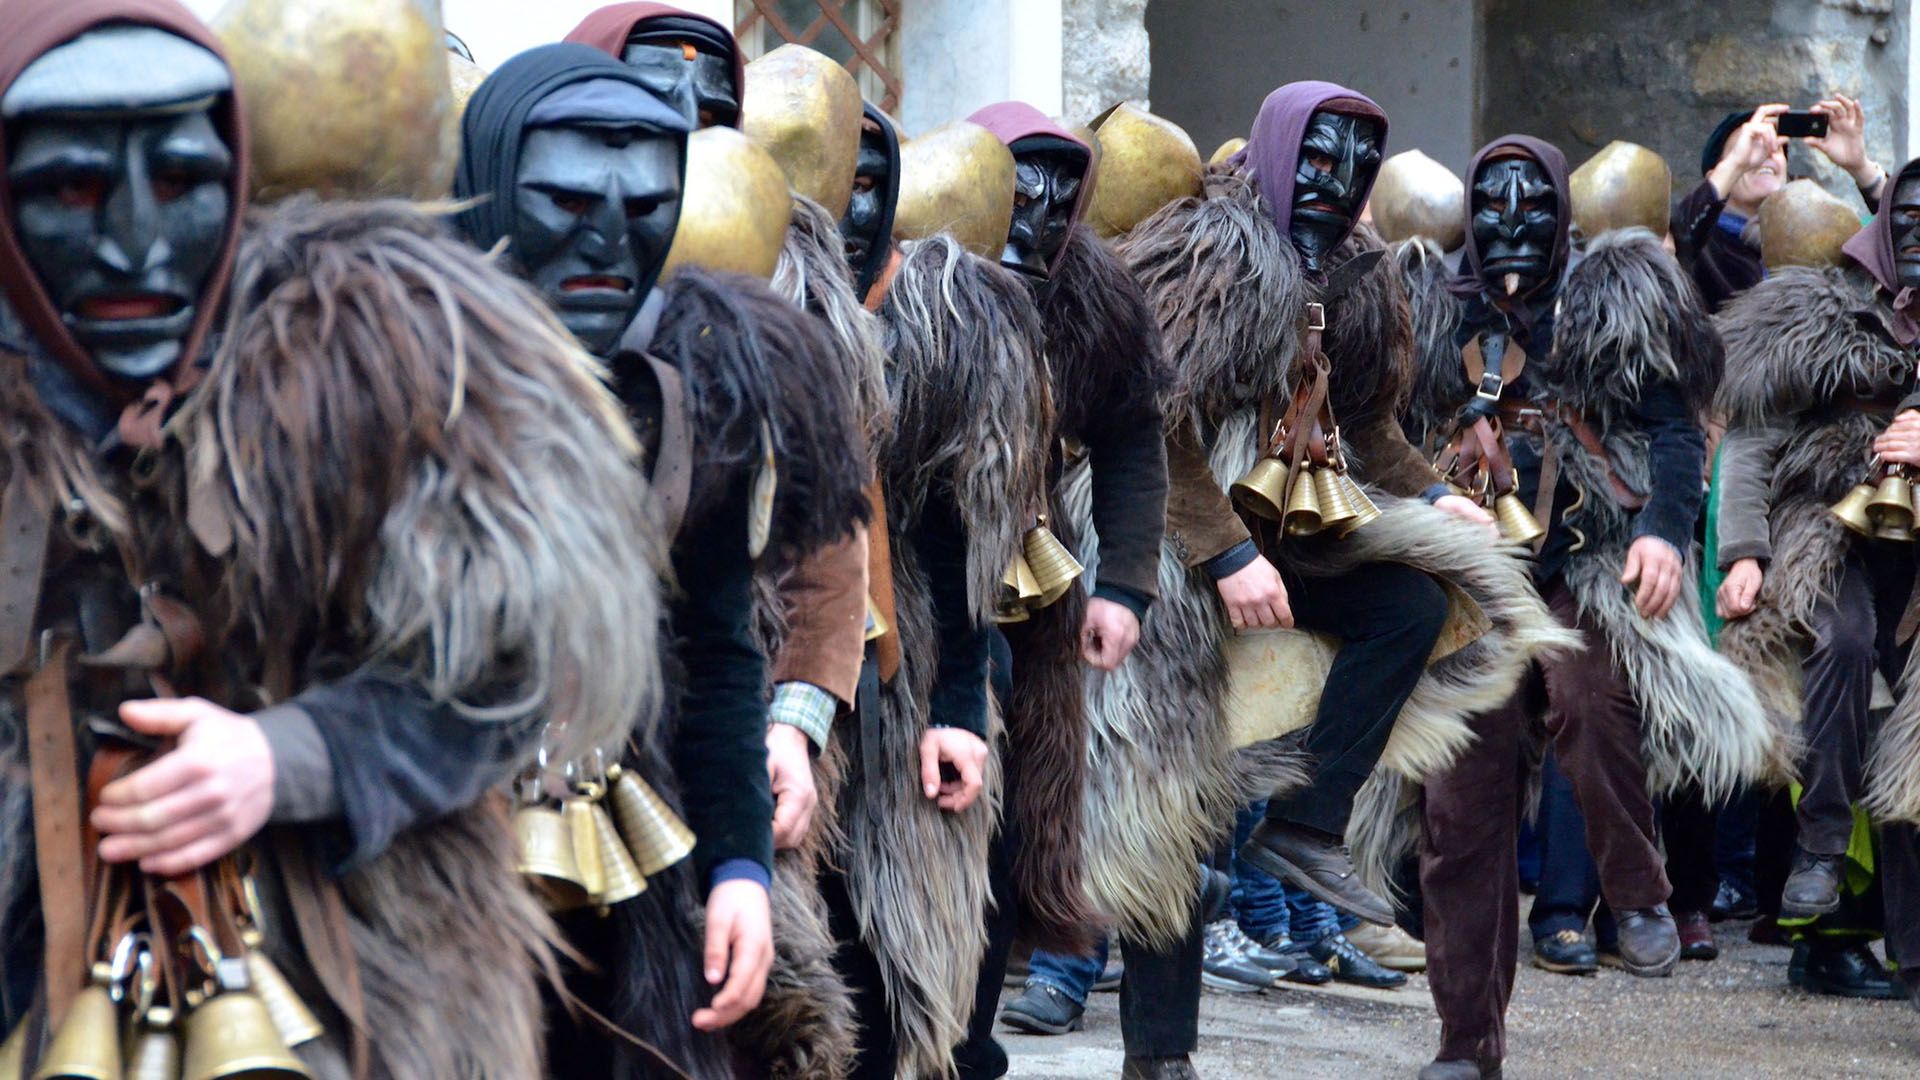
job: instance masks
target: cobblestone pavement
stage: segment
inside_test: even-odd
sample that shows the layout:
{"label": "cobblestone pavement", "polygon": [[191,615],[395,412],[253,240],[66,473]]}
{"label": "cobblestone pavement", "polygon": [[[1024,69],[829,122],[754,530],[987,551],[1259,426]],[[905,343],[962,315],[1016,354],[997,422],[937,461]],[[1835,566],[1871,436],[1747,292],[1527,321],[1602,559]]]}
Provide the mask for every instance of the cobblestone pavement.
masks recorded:
{"label": "cobblestone pavement", "polygon": [[[1716,962],[1685,962],[1671,979],[1640,979],[1609,969],[1587,979],[1549,974],[1530,966],[1523,932],[1521,966],[1510,1016],[1506,1080],[1573,1077],[1654,1077],[1687,1080],[1808,1077],[1887,1080],[1920,1078],[1920,1015],[1904,1002],[1851,1001],[1806,994],[1786,984],[1787,949],[1749,944],[1744,921],[1716,926],[1723,954]],[[1194,1059],[1202,1080],[1411,1078],[1435,1051],[1439,1026],[1423,976],[1394,991],[1288,989],[1249,994],[1205,993],[1201,1014],[1201,1049]],[[1023,1080],[1114,1080],[1122,1060],[1116,994],[1094,994],[1084,1031],[1061,1037],[1021,1036],[999,1029],[1013,1061],[1011,1076]]]}

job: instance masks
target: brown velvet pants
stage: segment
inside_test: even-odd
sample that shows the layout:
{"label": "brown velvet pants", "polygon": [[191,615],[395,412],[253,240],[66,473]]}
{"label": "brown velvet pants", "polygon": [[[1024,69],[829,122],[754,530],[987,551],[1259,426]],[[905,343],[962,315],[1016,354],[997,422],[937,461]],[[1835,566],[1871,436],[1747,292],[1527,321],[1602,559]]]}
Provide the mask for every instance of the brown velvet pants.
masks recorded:
{"label": "brown velvet pants", "polygon": [[1603,894],[1614,911],[1664,904],[1671,890],[1655,840],[1654,815],[1639,748],[1640,713],[1612,665],[1607,642],[1593,622],[1580,617],[1570,593],[1557,579],[1542,591],[1558,620],[1583,632],[1588,648],[1530,672],[1507,705],[1471,720],[1478,738],[1452,767],[1427,781],[1424,792],[1421,873],[1430,984],[1443,1025],[1438,1059],[1496,1063],[1504,1058],[1504,1018],[1515,975],[1518,927],[1517,824],[1524,809],[1526,760],[1521,747],[1531,718],[1542,713],[1560,765],[1569,778],[1587,824],[1587,843],[1599,869]]}

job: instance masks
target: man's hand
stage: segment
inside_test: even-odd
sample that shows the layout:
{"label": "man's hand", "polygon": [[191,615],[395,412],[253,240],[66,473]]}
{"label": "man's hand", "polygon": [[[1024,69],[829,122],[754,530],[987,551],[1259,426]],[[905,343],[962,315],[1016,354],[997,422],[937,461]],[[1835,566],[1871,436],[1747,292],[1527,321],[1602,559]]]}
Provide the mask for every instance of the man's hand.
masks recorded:
{"label": "man's hand", "polygon": [[1911,466],[1920,466],[1920,411],[1909,409],[1899,413],[1885,431],[1874,440],[1873,450],[1883,461]]}
{"label": "man's hand", "polygon": [[1291,627],[1294,623],[1285,586],[1278,572],[1264,556],[1256,556],[1254,560],[1236,572],[1218,580],[1215,584],[1227,608],[1231,624],[1235,630]]}
{"label": "man's hand", "polygon": [[116,863],[138,860],[142,871],[162,876],[182,874],[212,862],[243,845],[265,824],[272,809],[275,767],[266,738],[255,721],[198,698],[127,701],[120,706],[120,718],[138,733],[177,737],[176,747],[146,766],[105,786],[89,821],[103,836],[98,852],[103,860]]}
{"label": "man's hand", "polygon": [[1828,117],[1828,135],[1821,137],[1809,137],[1803,140],[1806,145],[1819,151],[1852,176],[1857,186],[1866,189],[1877,183],[1881,175],[1880,168],[1868,160],[1864,132],[1864,110],[1857,100],[1836,92],[1832,97],[1817,104],[1809,111]]}
{"label": "man's hand", "polygon": [[720,988],[707,1007],[696,1010],[690,1019],[695,1029],[712,1032],[733,1024],[759,1004],[774,954],[768,893],[757,881],[735,879],[723,882],[712,889],[707,902],[704,966],[707,983]]}
{"label": "man's hand", "polygon": [[775,722],[769,726],[766,737],[768,771],[775,803],[772,827],[776,848],[787,849],[799,846],[808,834],[818,797],[812,765],[810,740],[804,732],[789,724]]}
{"label": "man's hand", "polygon": [[1636,608],[1643,617],[1654,619],[1664,617],[1678,599],[1684,578],[1683,561],[1678,551],[1666,541],[1654,536],[1643,536],[1633,542],[1627,554],[1621,581],[1624,585],[1639,584],[1635,596]]}
{"label": "man's hand", "polygon": [[1092,666],[1107,671],[1113,671],[1125,660],[1139,639],[1140,623],[1132,610],[1121,604],[1097,596],[1089,599],[1080,634],[1083,658]]}
{"label": "man's hand", "polygon": [[1433,507],[1470,523],[1487,526],[1497,538],[1499,534],[1497,522],[1487,511],[1472,500],[1460,495],[1448,494],[1434,501]]}
{"label": "man's hand", "polygon": [[[982,790],[988,746],[980,737],[962,729],[934,727],[923,732],[920,743],[920,761],[923,792],[926,798],[936,801],[941,809],[955,813],[964,811],[974,803]],[[958,779],[943,779],[942,764],[951,765]]]}
{"label": "man's hand", "polygon": [[1742,558],[1733,563],[1716,592],[1716,612],[1720,618],[1729,620],[1744,617],[1755,609],[1764,576],[1758,560],[1754,558]]}
{"label": "man's hand", "polygon": [[1717,194],[1722,200],[1732,193],[1734,185],[1749,172],[1766,165],[1780,148],[1781,140],[1777,130],[1778,115],[1790,110],[1788,105],[1775,103],[1762,106],[1756,109],[1751,119],[1740,127],[1727,139],[1720,163],[1707,175]]}

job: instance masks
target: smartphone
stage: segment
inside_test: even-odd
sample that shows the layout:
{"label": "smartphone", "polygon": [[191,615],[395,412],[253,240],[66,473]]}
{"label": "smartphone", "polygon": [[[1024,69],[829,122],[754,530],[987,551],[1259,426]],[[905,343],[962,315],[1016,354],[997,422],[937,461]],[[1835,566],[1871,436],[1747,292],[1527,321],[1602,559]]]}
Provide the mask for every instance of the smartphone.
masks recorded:
{"label": "smartphone", "polygon": [[1828,116],[1810,111],[1788,111],[1777,116],[1777,130],[1781,136],[1790,138],[1825,137],[1828,131]]}

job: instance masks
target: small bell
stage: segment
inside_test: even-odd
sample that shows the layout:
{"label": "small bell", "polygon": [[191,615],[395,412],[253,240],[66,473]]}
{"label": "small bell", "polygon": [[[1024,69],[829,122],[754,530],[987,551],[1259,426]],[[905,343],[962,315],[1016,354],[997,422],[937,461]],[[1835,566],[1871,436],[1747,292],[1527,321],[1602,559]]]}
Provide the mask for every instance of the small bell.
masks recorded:
{"label": "small bell", "polygon": [[1501,535],[1507,540],[1520,544],[1531,544],[1545,534],[1545,530],[1515,494],[1509,492],[1496,497],[1494,513]]}
{"label": "small bell", "polygon": [[863,641],[870,642],[886,635],[892,629],[889,623],[870,595],[867,602],[867,624],[864,632]]}
{"label": "small bell", "polygon": [[157,1006],[150,1009],[138,1027],[133,1050],[127,1062],[124,1080],[180,1080],[181,1050],[178,1038],[172,1029],[174,1016],[169,1008]]}
{"label": "small bell", "polygon": [[1310,466],[1305,471],[1294,473],[1286,505],[1284,519],[1286,534],[1293,536],[1309,536],[1319,531],[1323,524],[1313,476],[1319,470]]}
{"label": "small bell", "polygon": [[1354,481],[1344,468],[1338,471],[1338,482],[1345,495],[1347,503],[1355,510],[1355,517],[1348,521],[1339,534],[1343,537],[1380,517],[1381,511],[1358,483]]}
{"label": "small bell", "polygon": [[676,864],[691,854],[695,841],[693,833],[650,786],[631,772],[615,766],[609,769],[614,816],[622,836],[641,874],[650,877]]}
{"label": "small bell", "polygon": [[512,817],[519,855],[518,871],[527,878],[551,910],[565,910],[583,905],[588,901],[585,886],[574,852],[570,826],[560,811],[545,803],[519,806]]}
{"label": "small bell", "polygon": [[287,1046],[296,1047],[316,1039],[324,1032],[324,1028],[275,964],[261,949],[263,938],[258,929],[248,928],[242,935],[247,948],[245,960],[251,987],[265,1005],[277,1031]]}
{"label": "small bell", "polygon": [[311,1080],[311,1074],[282,1041],[264,1003],[252,991],[232,990],[214,995],[194,1009],[186,1018],[182,1080]]}
{"label": "small bell", "polygon": [[1911,482],[1898,470],[1892,470],[1885,475],[1878,485],[1874,496],[1867,506],[1868,515],[1875,523],[1874,537],[1884,540],[1911,541],[1914,521],[1914,503]]}
{"label": "small bell", "polygon": [[117,1007],[106,984],[98,979],[96,970],[96,980],[75,997],[33,1075],[33,1080],[122,1080],[122,1065],[120,1020]]}
{"label": "small bell", "polygon": [[1288,467],[1279,457],[1265,456],[1255,463],[1245,476],[1230,486],[1229,493],[1236,505],[1264,519],[1279,522],[1284,516]]}
{"label": "small bell", "polygon": [[1045,524],[1045,517],[1041,518],[1023,537],[1023,556],[1038,585],[1040,596],[1028,606],[1039,608],[1047,607],[1061,599],[1084,572],[1084,567]]}
{"label": "small bell", "polygon": [[996,621],[1005,622],[1025,621],[1030,607],[1037,604],[1042,594],[1041,588],[1035,574],[1024,553],[1016,552],[1003,576],[1001,593],[997,605],[998,611],[1006,613],[1007,617],[1003,619],[996,613]]}
{"label": "small bell", "polygon": [[1352,505],[1346,488],[1340,482],[1342,474],[1334,468],[1322,468],[1312,474],[1315,498],[1320,507],[1322,529],[1330,529],[1343,536],[1350,523],[1358,517],[1358,510]]}
{"label": "small bell", "polygon": [[[590,898],[600,897],[606,890],[606,869],[602,859],[592,813],[593,797],[577,794],[564,800],[561,812],[566,824],[569,841],[575,862],[579,869],[580,884]],[[594,785],[583,785],[590,789]]]}
{"label": "small bell", "polygon": [[594,896],[594,900],[603,907],[637,897],[646,890],[647,884],[629,850],[623,841],[602,800],[596,799],[590,807],[595,833],[596,847],[605,872],[605,886],[602,892]]}
{"label": "small bell", "polygon": [[1830,507],[1830,512],[1849,530],[1861,536],[1872,536],[1876,525],[1867,510],[1876,493],[1874,485],[1863,482],[1854,486],[1841,500]]}

